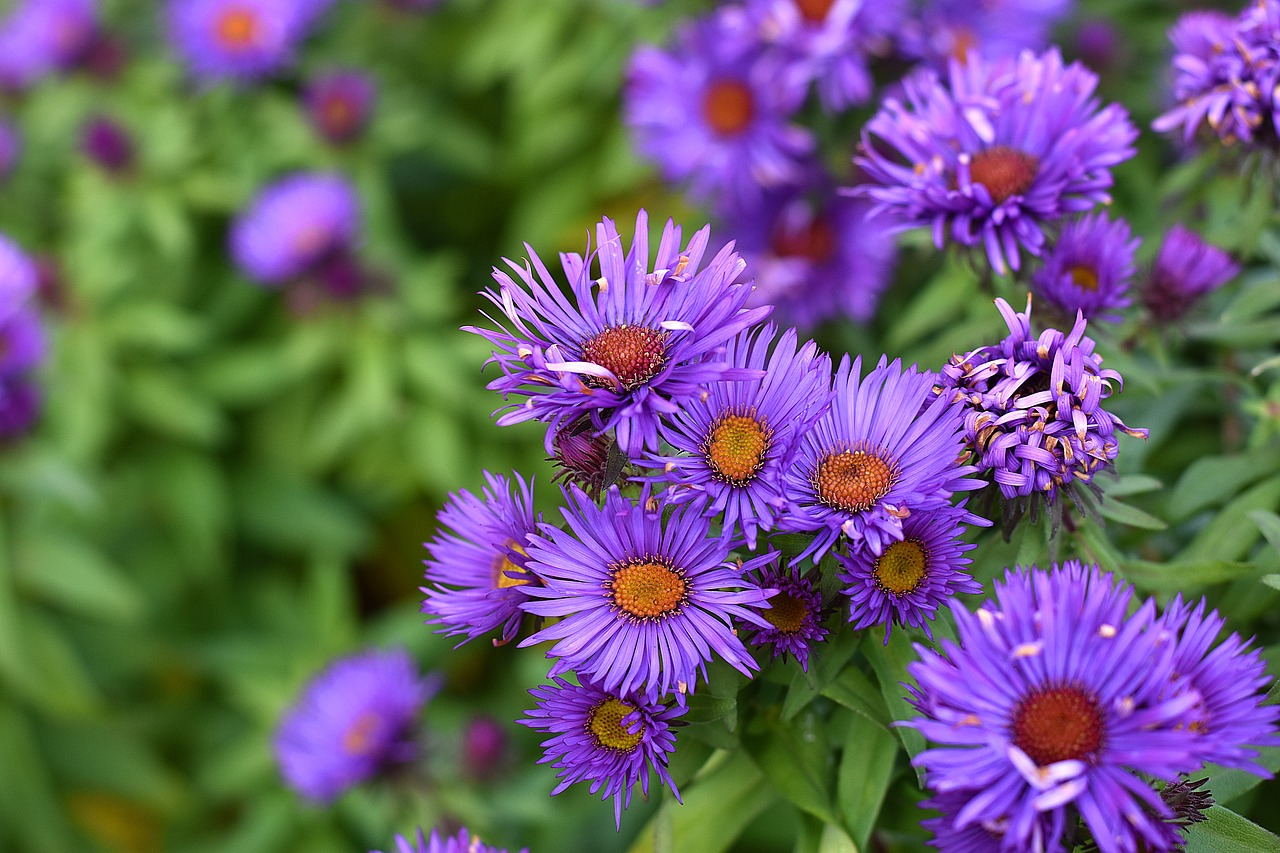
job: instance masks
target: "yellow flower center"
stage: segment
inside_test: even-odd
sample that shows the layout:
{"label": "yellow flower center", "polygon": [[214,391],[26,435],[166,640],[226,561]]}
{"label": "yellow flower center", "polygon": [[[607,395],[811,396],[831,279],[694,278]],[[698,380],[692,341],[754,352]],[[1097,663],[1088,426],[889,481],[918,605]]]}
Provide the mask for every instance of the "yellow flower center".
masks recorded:
{"label": "yellow flower center", "polygon": [[886,592],[896,595],[902,595],[917,589],[925,577],[927,560],[925,550],[917,540],[907,539],[889,545],[877,559],[873,570],[878,586]]}
{"label": "yellow flower center", "polygon": [[1096,270],[1086,266],[1080,265],[1075,265],[1070,268],[1069,273],[1073,285],[1080,289],[1092,292],[1097,291],[1099,284],[1099,279]]}
{"label": "yellow flower center", "polygon": [[638,561],[614,567],[609,585],[614,605],[631,616],[642,619],[649,619],[662,617],[678,609],[685,599],[687,590],[686,582],[678,571],[664,563],[653,561]]}
{"label": "yellow flower center", "polygon": [[[514,564],[511,559],[508,551],[504,549],[503,552],[495,562],[493,573],[493,584],[495,588],[504,589],[530,583],[527,570]],[[507,542],[507,548],[516,551],[522,556],[526,555],[525,550],[513,541]],[[512,578],[508,573],[518,575]]]}
{"label": "yellow flower center", "polygon": [[634,707],[616,698],[610,698],[591,710],[588,724],[588,728],[600,747],[621,752],[630,752],[642,741],[642,732],[630,732],[623,725],[622,720],[636,710]]}
{"label": "yellow flower center", "polygon": [[763,457],[770,444],[771,430],[752,415],[726,415],[718,419],[705,444],[704,453],[708,464],[718,476],[734,485],[742,486],[753,480],[763,464]]}
{"label": "yellow flower center", "polygon": [[790,634],[798,632],[801,628],[808,613],[808,609],[806,605],[800,598],[784,592],[780,592],[769,599],[771,608],[762,613],[766,620],[782,633]]}

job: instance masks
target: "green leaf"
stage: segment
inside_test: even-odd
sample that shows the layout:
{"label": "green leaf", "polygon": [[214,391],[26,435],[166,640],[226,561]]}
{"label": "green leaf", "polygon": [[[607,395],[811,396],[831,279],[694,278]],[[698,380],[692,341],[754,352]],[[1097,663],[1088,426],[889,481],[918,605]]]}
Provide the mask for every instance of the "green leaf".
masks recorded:
{"label": "green leaf", "polygon": [[1129,526],[1152,530],[1162,530],[1168,527],[1167,523],[1152,515],[1131,505],[1112,499],[1108,496],[1103,498],[1099,504],[1099,511],[1106,518]]}
{"label": "green leaf", "polygon": [[683,806],[665,798],[655,816],[647,823],[629,849],[629,853],[653,853],[655,849],[655,825],[661,820],[669,821],[673,850],[720,853],[730,847],[748,825],[776,799],[772,788],[764,783],[763,774],[741,750],[730,753],[716,753],[693,783],[682,790]]}
{"label": "green leaf", "polygon": [[1261,535],[1257,526],[1248,515],[1250,511],[1258,509],[1273,510],[1280,502],[1280,477],[1273,476],[1251,488],[1229,503],[1207,524],[1178,557],[1178,561],[1203,559],[1234,560],[1245,557]]}
{"label": "green leaf", "polygon": [[1192,589],[1233,580],[1255,571],[1257,567],[1253,563],[1210,559],[1200,559],[1165,563],[1141,560],[1127,560],[1122,563],[1121,573],[1135,585],[1147,590],[1165,592],[1188,591]]}
{"label": "green leaf", "polygon": [[1156,491],[1164,488],[1164,482],[1154,477],[1143,474],[1129,474],[1120,477],[1104,487],[1104,493],[1107,498],[1119,497]]}
{"label": "green leaf", "polygon": [[[916,655],[911,643],[911,637],[907,631],[900,629],[891,633],[887,644],[868,643],[864,647],[864,654],[874,669],[884,699],[892,718],[897,721],[906,721],[918,716],[905,697],[905,689],[901,684],[912,680],[907,672],[907,664],[916,660]],[[913,758],[925,748],[925,738],[915,729],[896,725],[893,729],[901,740],[909,755]],[[923,769],[916,768],[917,779],[923,786]]]}
{"label": "green leaf", "polygon": [[783,703],[781,715],[783,720],[790,720],[816,698],[822,690],[839,676],[856,651],[861,641],[861,635],[850,631],[836,631],[832,640],[823,649],[823,655],[815,655],[809,670],[796,672]]}
{"label": "green leaf", "polygon": [[887,726],[891,719],[880,690],[861,670],[854,666],[847,666],[838,678],[825,686],[821,691],[822,695],[882,726]]}
{"label": "green leaf", "polygon": [[768,780],[782,796],[803,810],[827,822],[837,822],[830,795],[834,767],[823,721],[811,711],[805,711],[786,724],[779,719],[756,721],[763,731],[754,731],[748,736],[744,735],[743,744]]}
{"label": "green leaf", "polygon": [[1243,489],[1276,469],[1277,465],[1274,451],[1225,456],[1204,456],[1195,460],[1180,476],[1169,497],[1165,514],[1171,521],[1180,521],[1206,508],[1217,505],[1237,494]]}
{"label": "green leaf", "polygon": [[885,727],[861,716],[853,715],[843,750],[837,778],[837,801],[843,818],[858,848],[866,847],[893,777],[899,746],[898,740]]}
{"label": "green leaf", "polygon": [[75,537],[62,532],[40,530],[39,534],[26,537],[17,543],[14,564],[15,579],[21,588],[52,603],[92,616],[123,623],[135,622],[141,615],[144,608],[142,595],[128,579],[100,553]]}
{"label": "green leaf", "polygon": [[818,853],[859,853],[859,846],[839,827],[833,824],[825,824],[823,829],[818,848]]}
{"label": "green leaf", "polygon": [[0,765],[14,772],[21,770],[21,782],[0,785],[0,847],[5,837],[18,839],[18,848],[38,853],[52,853],[83,848],[74,838],[47,768],[38,748],[29,722],[17,707],[7,702],[0,702]]}
{"label": "green leaf", "polygon": [[1248,514],[1273,549],[1280,553],[1280,516],[1268,510],[1259,509],[1250,511]]}
{"label": "green leaf", "polygon": [[1187,833],[1186,853],[1280,853],[1280,837],[1226,808],[1215,806],[1206,811],[1207,820],[1190,828]]}

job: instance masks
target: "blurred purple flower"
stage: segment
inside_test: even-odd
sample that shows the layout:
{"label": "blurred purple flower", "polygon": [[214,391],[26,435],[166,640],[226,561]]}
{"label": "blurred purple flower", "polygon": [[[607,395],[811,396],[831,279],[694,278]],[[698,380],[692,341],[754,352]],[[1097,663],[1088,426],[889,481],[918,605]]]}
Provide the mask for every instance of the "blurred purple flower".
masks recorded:
{"label": "blurred purple flower", "polygon": [[[505,848],[500,849],[484,843],[478,837],[473,835],[464,827],[452,836],[440,836],[438,830],[433,829],[429,837],[425,836],[422,830],[418,829],[415,837],[408,838],[397,835],[395,839],[396,847],[391,853],[509,853]],[[523,849],[518,853],[529,853],[527,849]]]}
{"label": "blurred purple flower", "polygon": [[372,650],[336,660],[312,679],[282,718],[274,738],[274,754],[286,783],[307,799],[329,803],[349,788],[371,778],[388,764],[412,762],[418,754],[413,731],[422,708],[439,688],[439,676],[423,678],[407,652],[402,650]]}
{"label": "blurred purple flower", "polygon": [[1080,312],[1085,318],[1118,322],[1122,317],[1119,311],[1129,305],[1128,288],[1135,271],[1134,256],[1141,242],[1140,238],[1132,238],[1129,224],[1123,219],[1112,220],[1099,211],[1067,223],[1045,259],[1043,267],[1031,277],[1032,292],[1047,301],[1056,312],[1070,321]]}
{"label": "blurred purple flower", "polygon": [[1065,67],[1056,49],[1039,56],[1025,51],[1018,59],[989,63],[972,54],[965,63],[952,63],[946,87],[931,71],[917,71],[902,82],[906,103],[890,97],[863,130],[862,153],[855,161],[866,172],[867,182],[853,191],[876,202],[871,215],[887,213],[899,228],[929,226],[939,249],[948,239],[965,247],[983,247],[993,269],[1003,276],[1007,266],[1018,270],[1022,251],[1039,256],[1045,242],[1045,226],[1109,200],[1110,168],[1132,156],[1137,132],[1121,105],[1101,106],[1093,95],[1098,77],[1076,62]]}
{"label": "blurred purple flower", "polygon": [[1196,234],[1178,223],[1166,233],[1156,258],[1149,278],[1142,292],[1143,303],[1158,322],[1167,323],[1181,318],[1199,298],[1219,288],[1239,274],[1241,268],[1227,252],[1206,242]]}
{"label": "blurred purple flower", "polygon": [[508,738],[504,726],[492,717],[481,714],[468,720],[463,731],[461,760],[464,772],[471,778],[484,780],[493,778],[499,773],[506,761],[508,748]]}
{"label": "blurred purple flower", "polygon": [[1023,50],[1043,50],[1049,43],[1049,33],[1055,23],[1068,15],[1074,5],[1073,0],[982,0],[976,3],[971,0],[924,0],[917,19],[904,27],[900,35],[903,53],[929,61],[938,68],[945,68],[950,60],[965,61],[978,54],[989,60],[1015,56]]}
{"label": "blurred purple flower", "polygon": [[81,127],[81,147],[85,155],[110,174],[119,174],[129,171],[134,161],[134,143],[128,132],[117,121],[104,116],[94,116]]}
{"label": "blurred purple flower", "polygon": [[97,3],[93,0],[19,0],[0,21],[0,88],[24,89],[51,73],[70,68],[80,61],[98,34]]}
{"label": "blurred purple flower", "polygon": [[16,167],[20,158],[22,150],[22,139],[17,125],[0,116],[0,183],[4,182],[12,173]]}
{"label": "blurred purple flower", "polygon": [[263,285],[274,286],[315,270],[322,262],[351,250],[360,238],[360,202],[347,178],[331,173],[302,173],[286,177],[264,188],[238,217],[231,230],[230,245],[234,261],[248,277]]}
{"label": "blurred purple flower", "polygon": [[614,798],[615,822],[620,825],[621,811],[630,805],[632,790],[638,782],[647,798],[651,770],[679,801],[679,794],[667,770],[668,755],[675,749],[675,737],[670,723],[686,711],[679,705],[667,706],[638,694],[608,690],[580,677],[580,686],[554,676],[553,683],[529,690],[539,702],[519,723],[554,736],[543,742],[544,756],[538,763],[551,763],[558,771],[559,782],[552,795],[560,793],[576,782],[589,782],[591,794],[603,789],[602,799]]}
{"label": "blurred purple flower", "polygon": [[345,144],[354,141],[363,134],[371,118],[376,94],[375,84],[370,76],[360,71],[339,70],[328,72],[315,78],[307,87],[303,97],[309,121],[319,135],[333,144]]}
{"label": "blurred purple flower", "polygon": [[624,95],[625,113],[640,153],[656,162],[667,181],[688,182],[694,196],[727,210],[757,203],[763,191],[799,181],[815,144],[810,132],[788,121],[802,103],[807,85],[807,75],[788,67],[780,54],[766,50],[742,8],[724,7],[679,29],[672,51],[644,45],[633,54]]}
{"label": "blurred purple flower", "polygon": [[0,233],[0,322],[5,321],[20,310],[25,303],[35,295],[39,281],[39,274],[37,265],[18,245],[4,235]]}
{"label": "blurred purple flower", "polygon": [[197,78],[212,82],[227,80],[250,82],[277,72],[292,63],[297,43],[306,34],[300,0],[168,0],[169,40]]}
{"label": "blurred purple flower", "polygon": [[29,431],[38,419],[42,408],[43,400],[39,386],[27,375],[0,376],[0,440],[11,440]]}

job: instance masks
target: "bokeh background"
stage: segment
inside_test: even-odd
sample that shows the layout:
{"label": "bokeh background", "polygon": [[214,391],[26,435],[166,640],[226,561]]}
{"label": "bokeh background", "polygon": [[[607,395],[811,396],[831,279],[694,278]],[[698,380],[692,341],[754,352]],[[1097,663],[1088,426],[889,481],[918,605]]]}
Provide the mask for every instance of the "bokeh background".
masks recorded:
{"label": "bokeh background", "polygon": [[[17,851],[332,851],[386,848],[397,830],[465,822],[491,841],[541,852],[627,850],[655,806],[635,803],[615,834],[610,807],[577,788],[549,801],[554,771],[536,764],[538,736],[512,723],[547,670],[541,650],[454,644],[423,626],[419,611],[422,549],[448,492],[482,487],[484,469],[551,478],[539,426],[495,427],[484,341],[459,329],[478,320],[491,267],[507,257],[581,250],[601,214],[630,225],[638,207],[696,228],[710,218],[636,156],[619,105],[624,66],[639,42],[664,43],[676,22],[710,5],[615,0],[448,0],[416,13],[379,0],[336,2],[287,72],[254,86],[196,85],[166,42],[157,0],[102,0],[101,20],[123,51],[118,68],[51,75],[0,100],[0,115],[21,129],[22,155],[0,190],[0,230],[43,262],[42,304],[52,352],[39,376],[46,407],[33,432],[0,449],[0,848]],[[1256,582],[1280,562],[1246,512],[1280,505],[1278,386],[1240,378],[1253,353],[1274,347],[1280,242],[1270,203],[1226,171],[1189,190],[1205,173],[1145,129],[1136,158],[1117,169],[1116,206],[1147,239],[1139,257],[1149,261],[1167,224],[1194,213],[1208,239],[1254,260],[1240,287],[1214,307],[1255,310],[1252,340],[1207,320],[1177,358],[1108,347],[1107,359],[1128,381],[1115,409],[1152,438],[1126,444],[1121,459],[1134,511],[1178,526],[1157,532],[1139,515],[1112,531],[1112,547],[1138,557],[1128,575],[1145,590],[1165,595],[1185,584],[1158,571],[1167,556],[1250,564],[1248,577],[1191,578],[1245,633],[1260,632],[1271,672],[1280,671],[1279,592]],[[430,781],[360,787],[328,809],[307,804],[281,783],[269,746],[276,723],[303,683],[330,659],[368,645],[400,645],[447,680],[423,721]],[[248,281],[229,260],[230,221],[269,181],[297,170],[341,171],[358,187],[366,228],[360,256],[383,284],[358,298],[300,301]],[[928,367],[998,336],[1002,325],[969,268],[907,235],[895,280],[869,324],[831,323],[816,332],[832,352],[892,353]],[[1083,23],[1105,20],[1117,38],[1102,73],[1102,97],[1123,102],[1143,129],[1166,104],[1168,27],[1184,6],[1161,0],[1082,1],[1055,32],[1069,58]],[[331,146],[309,126],[298,96],[306,80],[330,68],[362,68],[378,83],[376,110],[366,133],[351,145]],[[710,793],[747,817],[735,851],[792,850],[799,828],[794,809],[776,797],[757,803],[748,789]],[[111,117],[133,140],[133,164],[112,174],[84,153],[83,128],[95,116]],[[847,162],[871,105],[825,128],[832,159]],[[904,783],[880,805],[884,826],[913,825],[917,799]],[[1251,818],[1280,830],[1280,790],[1271,782],[1254,790]],[[980,552],[986,579],[1017,557],[1016,546],[997,541]],[[915,849],[924,835],[906,830],[876,848]]]}

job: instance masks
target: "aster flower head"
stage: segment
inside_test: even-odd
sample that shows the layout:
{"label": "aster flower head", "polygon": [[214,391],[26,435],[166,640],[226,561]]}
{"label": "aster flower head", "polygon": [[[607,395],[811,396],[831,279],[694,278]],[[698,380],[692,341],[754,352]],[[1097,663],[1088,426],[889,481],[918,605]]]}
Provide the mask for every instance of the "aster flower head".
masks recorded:
{"label": "aster flower head", "polygon": [[1068,334],[1048,327],[1037,338],[1031,334],[1030,299],[1024,313],[1016,313],[1002,298],[995,301],[1011,332],[998,345],[981,347],[967,354],[953,356],[938,375],[938,396],[962,402],[965,412],[965,440],[979,469],[994,480],[1006,502],[1038,495],[1052,505],[1061,490],[1075,482],[1090,484],[1097,472],[1110,466],[1119,452],[1118,433],[1145,439],[1147,430],[1130,428],[1104,407],[1105,401],[1124,385],[1121,375],[1103,366],[1092,339],[1084,334],[1088,323],[1081,315]]}
{"label": "aster flower head", "polygon": [[635,504],[611,487],[600,508],[581,490],[571,484],[565,491],[567,530],[544,524],[540,535],[529,538],[527,569],[543,580],[543,586],[520,587],[530,600],[522,606],[528,613],[560,619],[520,643],[521,647],[556,640],[547,657],[556,657],[551,676],[572,670],[606,690],[639,695],[654,701],[674,691],[679,701],[695,688],[699,672],[706,679],[705,663],[716,654],[748,677],[758,666],[734,630],[734,619],[763,628],[768,624],[755,609],[775,591],[757,588],[747,574],[777,558],[774,551],[745,562],[730,560],[730,541],[710,535],[710,523],[696,504],[668,509],[652,499],[647,485]]}
{"label": "aster flower head", "polygon": [[12,377],[27,373],[40,364],[46,356],[47,344],[40,315],[34,304],[27,303],[15,308],[0,323],[0,376]]}
{"label": "aster flower head", "polygon": [[1237,275],[1241,268],[1227,252],[1206,242],[1196,234],[1180,224],[1174,225],[1166,234],[1159,250],[1149,278],[1142,292],[1143,303],[1157,321],[1166,323],[1181,318],[1199,298],[1221,287]]}
{"label": "aster flower head", "polygon": [[756,203],[764,189],[791,184],[803,177],[804,164],[815,148],[811,133],[788,122],[804,100],[808,75],[788,68],[781,54],[766,50],[744,9],[724,6],[704,18],[686,24],[676,35],[676,44],[671,51],[643,45],[632,58],[624,95],[625,114],[641,154],[655,161],[668,181],[688,181],[692,195],[726,209]]}
{"label": "aster flower head", "polygon": [[[438,830],[433,828],[428,838],[419,827],[415,837],[408,838],[399,835],[395,837],[396,847],[391,853],[509,853],[505,848],[498,848],[484,843],[464,827],[452,836],[441,836]],[[529,853],[526,847],[518,853]]]}
{"label": "aster flower head", "polygon": [[850,548],[848,554],[837,554],[840,580],[849,599],[849,619],[855,630],[884,625],[886,645],[894,624],[919,628],[932,639],[929,623],[935,618],[937,609],[959,593],[979,593],[983,588],[968,573],[969,558],[962,555],[976,546],[959,541],[969,514],[960,506],[945,505],[933,510],[912,513],[903,522],[902,539],[888,544],[877,554],[864,544]]}
{"label": "aster flower head", "polygon": [[870,57],[889,53],[893,36],[906,21],[909,12],[907,0],[887,0],[868,4],[860,0],[749,0],[747,11],[762,38],[784,52],[788,64],[801,77],[816,84],[822,104],[828,111],[837,112],[868,101],[875,85],[867,65]]}
{"label": "aster flower head", "polygon": [[1242,769],[1270,779],[1271,773],[1255,761],[1258,747],[1280,746],[1277,724],[1280,706],[1262,704],[1271,681],[1259,650],[1234,633],[1215,645],[1226,622],[1216,610],[1209,611],[1203,598],[1193,606],[1179,595],[1165,608],[1160,624],[1171,638],[1176,638],[1173,667],[1182,680],[1176,685],[1178,690],[1194,693],[1199,699],[1191,710],[1190,731],[1194,733],[1194,749],[1203,762]]}
{"label": "aster flower head", "polygon": [[0,376],[0,440],[9,441],[25,434],[33,427],[40,415],[43,400],[40,388],[28,375],[21,375]]}
{"label": "aster flower head", "polygon": [[1135,270],[1134,255],[1141,242],[1140,238],[1132,238],[1129,224],[1123,219],[1111,220],[1105,213],[1090,213],[1065,225],[1056,242],[1045,258],[1043,267],[1032,276],[1031,284],[1034,294],[1045,299],[1060,316],[1073,318],[1079,313],[1087,319],[1100,319],[1116,322],[1122,319],[1119,310],[1129,306],[1128,289]]}
{"label": "aster flower head", "polygon": [[26,88],[53,72],[69,69],[82,58],[98,33],[97,6],[95,0],[18,0],[0,21],[0,87],[18,90]]}
{"label": "aster flower head", "polygon": [[968,798],[950,818],[950,830],[961,831],[975,825],[1003,827],[1002,850],[1060,849],[1064,834],[1082,817],[1102,853],[1168,849],[1170,808],[1142,777],[1174,778],[1199,766],[1192,733],[1185,727],[1195,692],[1169,693],[1174,673],[1173,651],[1157,629],[1152,601],[1127,616],[1133,590],[1093,567],[1070,562],[1052,571],[1014,569],[995,585],[995,597],[973,613],[953,603],[959,643],[943,640],[939,651],[916,645],[920,660],[907,666],[916,683],[913,703],[923,716],[906,723],[934,743],[913,761],[925,770],[927,785],[941,797]]}
{"label": "aster flower head", "polygon": [[373,79],[363,72],[350,70],[337,70],[320,75],[309,83],[303,97],[308,119],[312,126],[321,137],[336,145],[349,143],[359,138],[364,132],[372,116],[376,95],[376,89]]}
{"label": "aster flower head", "polygon": [[761,204],[732,212],[729,228],[754,275],[755,289],[747,305],[774,305],[774,320],[810,329],[825,321],[847,317],[863,323],[873,318],[880,296],[891,280],[896,254],[894,231],[883,217],[867,217],[870,206],[867,201],[833,194],[834,180],[823,173],[804,185],[766,194]]}
{"label": "aster flower head", "polygon": [[1280,5],[1273,0],[1255,0],[1235,20],[1217,11],[1195,11],[1182,16],[1168,34],[1175,48],[1173,95],[1176,105],[1152,122],[1156,131],[1167,132],[1182,128],[1184,141],[1189,142],[1206,126],[1226,145],[1241,143],[1247,147],[1276,144],[1280,120],[1273,93],[1280,80]]}
{"label": "aster flower head", "polygon": [[426,562],[423,610],[441,625],[442,633],[465,636],[464,643],[500,628],[503,644],[514,638],[520,626],[522,596],[518,587],[538,581],[526,568],[527,537],[536,532],[541,515],[535,515],[532,506],[532,486],[516,472],[513,484],[503,477],[485,472],[487,485],[479,497],[463,489],[451,495],[438,517],[439,531],[434,541],[426,545],[432,556]]}
{"label": "aster flower head", "polygon": [[531,247],[525,265],[505,261],[516,277],[494,268],[498,289],[484,294],[500,310],[509,326],[496,329],[465,328],[484,337],[495,347],[493,358],[503,373],[487,386],[503,395],[525,397],[497,420],[500,426],[533,419],[550,423],[545,447],[553,453],[556,433],[587,415],[598,432],[615,429],[618,446],[632,459],[645,448],[657,449],[660,417],[672,414],[715,382],[752,378],[717,358],[732,337],[767,317],[769,308],[743,309],[752,285],[744,279],[745,265],[729,243],[703,267],[710,229],[704,227],[681,249],[681,229],[668,220],[650,267],[647,213],[639,212],[632,246],[625,254],[616,224],[607,218],[598,225],[595,253],[561,255],[571,294],[566,295]]}
{"label": "aster flower head", "polygon": [[778,522],[781,531],[815,533],[813,541],[797,559],[812,555],[816,562],[843,535],[878,554],[890,543],[903,539],[903,523],[910,515],[947,505],[953,492],[977,488],[981,482],[966,477],[976,469],[961,465],[963,422],[959,406],[939,397],[929,402],[934,377],[885,358],[863,379],[860,357],[851,362],[845,355],[834,378],[835,396],[825,413],[801,437],[785,476],[789,512]]}
{"label": "aster flower head", "polygon": [[811,647],[825,640],[829,632],[822,625],[823,608],[822,597],[812,579],[799,573],[796,569],[771,566],[761,572],[758,583],[760,587],[778,590],[768,600],[768,609],[761,612],[769,627],[750,631],[749,641],[753,645],[772,646],[773,657],[792,655],[806,672]]}
{"label": "aster flower head", "polygon": [[264,188],[238,217],[232,228],[230,244],[235,262],[247,276],[266,286],[275,286],[315,270],[325,261],[344,254],[353,248],[360,236],[360,206],[355,190],[345,178],[336,174],[313,172],[288,176]]}
{"label": "aster flower head", "polygon": [[439,688],[439,677],[422,678],[406,650],[372,650],[337,660],[310,681],[282,719],[275,736],[274,753],[282,775],[289,786],[308,799],[330,803],[349,788],[373,777],[386,765],[411,761],[418,755],[412,732],[422,708]]}
{"label": "aster flower head", "polygon": [[0,117],[0,183],[4,182],[12,173],[16,167],[22,151],[22,141],[20,133],[16,125],[3,117]]}
{"label": "aster flower head", "polygon": [[621,456],[609,435],[598,433],[588,416],[583,416],[573,423],[556,431],[553,440],[553,455],[549,458],[557,467],[557,472],[553,479],[576,483],[590,494],[597,495],[622,475],[626,460]]}
{"label": "aster flower head", "polygon": [[666,705],[635,693],[607,690],[582,677],[579,685],[555,676],[552,683],[529,690],[538,703],[519,723],[554,736],[543,742],[544,756],[538,763],[551,763],[558,771],[559,783],[551,795],[557,795],[576,782],[589,782],[591,794],[602,790],[601,799],[613,798],[616,824],[620,825],[621,811],[630,805],[632,790],[638,782],[644,795],[648,797],[651,772],[679,799],[678,791],[667,770],[668,757],[676,745],[670,723],[686,711],[681,705]]}
{"label": "aster flower head", "polygon": [[134,160],[134,149],[133,140],[125,129],[113,119],[103,116],[94,116],[84,123],[81,130],[81,148],[85,155],[107,172],[116,175],[126,172],[132,167]]}
{"label": "aster flower head", "polygon": [[198,80],[210,82],[227,80],[244,83],[252,82],[280,71],[293,62],[297,44],[305,33],[303,9],[307,4],[295,0],[168,0],[168,29],[170,42]]}
{"label": "aster flower head", "polygon": [[15,243],[4,234],[0,234],[0,320],[6,319],[20,309],[36,292],[39,279],[38,269],[34,261]]}
{"label": "aster flower head", "polygon": [[1026,49],[1041,50],[1048,45],[1050,31],[1054,24],[1068,15],[1075,4],[1070,0],[989,0],[976,4],[968,0],[925,0],[918,14],[918,19],[904,27],[901,36],[903,52],[943,67],[951,60],[964,60],[976,54],[991,59],[1011,57]]}
{"label": "aster flower head", "polygon": [[801,346],[794,328],[779,336],[773,324],[743,332],[729,343],[724,359],[732,366],[759,374],[762,378],[713,384],[705,396],[691,400],[670,416],[662,428],[662,436],[680,455],[654,455],[644,465],[661,466],[662,472],[652,478],[669,484],[664,496],[673,502],[700,501],[706,516],[721,515],[724,531],[740,531],[750,549],[755,550],[758,531],[768,531],[786,505],[782,481],[796,441],[824,411],[830,396],[831,366],[829,357],[810,340]]}
{"label": "aster flower head", "polygon": [[1137,131],[1120,105],[1101,106],[1094,94],[1098,77],[1077,62],[1066,66],[1055,48],[1041,55],[1024,52],[1015,60],[989,62],[972,53],[964,62],[953,62],[945,86],[932,71],[920,70],[903,80],[903,99],[889,98],[863,130],[862,154],[855,162],[865,171],[867,182],[853,191],[874,200],[873,215],[886,214],[900,228],[928,226],[939,249],[948,240],[964,247],[982,247],[993,269],[1000,274],[1020,268],[1022,251],[1038,256],[1044,247],[1046,227],[1067,216],[1109,201],[1112,167],[1134,155]]}

